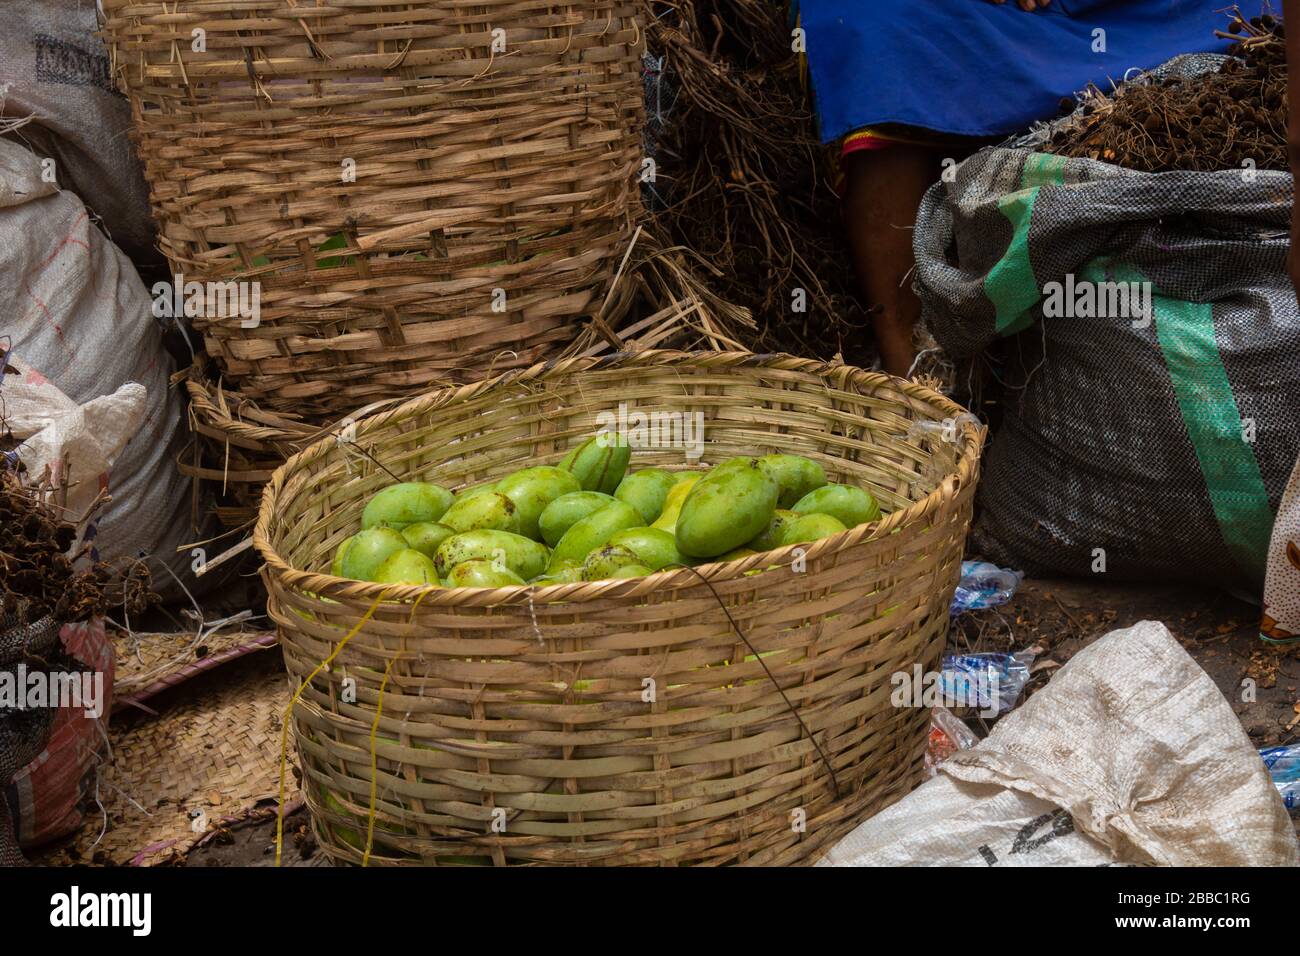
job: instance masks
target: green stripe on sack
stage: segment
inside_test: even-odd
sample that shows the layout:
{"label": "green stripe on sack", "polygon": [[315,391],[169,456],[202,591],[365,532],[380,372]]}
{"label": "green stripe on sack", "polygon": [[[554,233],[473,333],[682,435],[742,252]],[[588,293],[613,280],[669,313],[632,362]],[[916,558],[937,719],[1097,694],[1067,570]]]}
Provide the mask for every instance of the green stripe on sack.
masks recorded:
{"label": "green stripe on sack", "polygon": [[1025,159],[1021,174],[1020,189],[999,199],[999,210],[1009,221],[1013,229],[1012,239],[1003,255],[984,278],[984,293],[995,307],[995,329],[998,335],[1004,336],[1016,333],[1032,324],[1033,317],[1030,311],[1041,299],[1041,290],[1034,275],[1029,255],[1029,235],[1034,205],[1041,187],[1045,185],[1062,185],[1065,157],[1032,152]]}
{"label": "green stripe on sack", "polygon": [[1211,306],[1153,295],[1153,308],[1157,336],[1190,440],[1194,447],[1221,534],[1235,562],[1254,581],[1263,582],[1274,516],[1253,447],[1244,438],[1243,424],[1217,344]]}
{"label": "green stripe on sack", "polygon": [[[1188,436],[1195,452],[1222,538],[1237,566],[1254,582],[1263,583],[1274,517],[1254,449],[1244,436],[1244,427],[1215,337],[1212,304],[1191,302],[1163,296],[1152,284],[1152,313],[1156,335]],[[1081,277],[1087,281],[1148,282],[1138,269],[1095,259],[1084,267]]]}

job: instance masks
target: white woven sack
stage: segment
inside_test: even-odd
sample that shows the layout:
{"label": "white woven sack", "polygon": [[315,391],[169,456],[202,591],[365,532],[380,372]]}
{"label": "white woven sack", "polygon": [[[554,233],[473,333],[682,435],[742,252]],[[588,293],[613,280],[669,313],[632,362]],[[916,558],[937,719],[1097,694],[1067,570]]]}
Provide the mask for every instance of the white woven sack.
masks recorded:
{"label": "white woven sack", "polygon": [[818,865],[1057,865],[1292,866],[1300,864],[1295,830],[1260,758],[1224,695],[1161,623],[1148,621],[1110,633],[1076,655],[1043,689],[1002,720],[980,746],[955,754],[940,766],[940,775],[854,830],[824,856]]}

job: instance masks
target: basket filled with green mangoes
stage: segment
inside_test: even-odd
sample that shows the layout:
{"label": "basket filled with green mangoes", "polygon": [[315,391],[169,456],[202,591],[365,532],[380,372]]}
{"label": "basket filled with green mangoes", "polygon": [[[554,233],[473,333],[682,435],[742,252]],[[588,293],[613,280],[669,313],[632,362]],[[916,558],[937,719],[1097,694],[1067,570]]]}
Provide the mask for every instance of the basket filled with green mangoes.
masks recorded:
{"label": "basket filled with green mangoes", "polygon": [[638,577],[691,564],[732,560],[837,534],[881,518],[880,506],[868,489],[828,482],[822,466],[805,456],[784,454],[728,458],[706,472],[651,467],[630,471],[631,449],[617,432],[601,432],[581,444],[557,465],[525,466],[496,481],[468,487],[455,494],[436,482],[397,482],[371,496],[362,512],[359,531],[340,544],[331,566],[331,574],[383,584],[461,587],[501,587]]}
{"label": "basket filled with green mangoes", "polygon": [[[907,791],[917,779],[927,729],[924,711],[891,707],[891,674],[937,665],[970,518],[982,433],[960,407],[922,386],[841,365],[745,353],[647,353],[570,359],[431,394],[365,419],[299,453],[275,473],[264,495],[255,537],[288,671],[301,686],[292,715],[309,803],[319,842],[336,861],[441,864],[807,863],[863,816]],[[794,810],[808,826],[790,829]]]}

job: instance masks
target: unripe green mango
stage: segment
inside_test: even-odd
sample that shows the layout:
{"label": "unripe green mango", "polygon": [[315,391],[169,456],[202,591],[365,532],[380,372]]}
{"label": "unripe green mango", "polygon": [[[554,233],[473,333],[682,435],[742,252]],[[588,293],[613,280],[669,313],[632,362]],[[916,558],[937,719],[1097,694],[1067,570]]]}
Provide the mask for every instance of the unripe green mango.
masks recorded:
{"label": "unripe green mango", "polygon": [[566,564],[558,569],[534,578],[530,583],[539,586],[543,586],[566,583],[571,583],[583,580],[581,565]]}
{"label": "unripe green mango", "polygon": [[767,527],[746,545],[756,552],[772,550],[782,547],[782,539],[786,527],[799,516],[796,512],[778,508],[774,513],[772,518]]}
{"label": "unripe green mango", "polygon": [[616,500],[613,496],[591,491],[580,491],[563,495],[551,502],[542,512],[538,521],[540,535],[545,543],[553,549],[573,524]]}
{"label": "unripe green mango", "polygon": [[839,484],[828,484],[809,493],[794,504],[792,510],[800,514],[821,514],[833,516],[847,529],[879,519],[882,514],[876,499],[866,490],[854,486]]}
{"label": "unripe green mango", "polygon": [[667,495],[678,479],[674,473],[658,468],[646,468],[633,473],[624,478],[614,493],[615,497],[635,507],[648,525],[658,518],[662,512]]}
{"label": "unripe green mango", "polygon": [[705,473],[691,473],[686,477],[679,480],[670,490],[667,496],[660,516],[651,523],[651,527],[674,533],[682,504],[692,488],[702,478]]}
{"label": "unripe green mango", "polygon": [[588,556],[582,567],[582,579],[588,581],[593,581],[607,579],[615,576],[614,572],[627,565],[641,565],[636,554],[626,547],[608,544]]}
{"label": "unripe green mango", "polygon": [[340,564],[340,576],[361,581],[369,581],[383,562],[391,555],[407,548],[407,543],[398,531],[387,527],[378,527],[364,530],[353,536]]}
{"label": "unripe green mango", "polygon": [[495,490],[509,498],[518,509],[519,523],[519,533],[534,540],[540,540],[539,518],[548,505],[564,495],[579,492],[581,487],[577,479],[568,471],[550,466],[536,466],[517,471],[507,476],[497,483]]}
{"label": "unripe green mango", "polygon": [[337,548],[331,565],[330,572],[332,575],[341,577],[344,558],[348,549],[354,540],[355,535],[347,537]]}
{"label": "unripe green mango", "polygon": [[786,526],[782,539],[782,547],[804,542],[808,542],[840,533],[846,530],[844,524],[833,516],[819,513],[811,513],[805,515],[801,515]]}
{"label": "unripe green mango", "polygon": [[470,498],[495,491],[495,482],[488,482],[460,489],[454,493],[454,502],[458,502]]}
{"label": "unripe green mango", "polygon": [[821,465],[803,456],[787,454],[772,454],[761,457],[760,461],[771,470],[780,488],[778,507],[782,509],[788,509],[810,492],[827,484],[825,473]]}
{"label": "unripe green mango", "polygon": [[458,533],[481,529],[492,529],[518,533],[520,525],[517,506],[506,496],[494,491],[458,500],[443,514],[440,522]]}
{"label": "unripe green mango", "polygon": [[584,490],[613,494],[623,479],[630,458],[631,450],[621,436],[610,432],[603,432],[588,439],[564,457],[559,467],[573,474]]}
{"label": "unripe green mango", "polygon": [[645,576],[655,573],[653,570],[642,565],[633,564],[631,565],[625,565],[615,570],[609,577],[613,579],[622,579]]}
{"label": "unripe green mango", "polygon": [[736,560],[756,554],[757,552],[750,548],[742,546],[717,557],[713,559],[716,562],[724,562]]}
{"label": "unripe green mango", "polygon": [[747,543],[767,527],[775,511],[779,487],[771,472],[755,458],[736,464],[725,463],[705,474],[689,491],[682,505],[675,532],[677,547],[684,555],[702,558],[714,557]]}
{"label": "unripe green mango", "polygon": [[457,564],[446,576],[446,586],[451,588],[462,587],[499,587],[524,585],[525,581],[518,575],[508,569],[495,567],[491,560],[475,559]]}
{"label": "unripe green mango", "polygon": [[434,563],[439,574],[445,575],[457,565],[476,559],[499,563],[524,580],[540,575],[546,569],[548,556],[546,548],[539,543],[515,533],[492,529],[478,529],[454,535],[442,543],[435,554]]}
{"label": "unripe green mango", "polygon": [[410,548],[420,552],[429,558],[433,558],[438,547],[448,538],[455,534],[454,530],[440,523],[434,522],[417,522],[403,528],[400,532]]}
{"label": "unripe green mango", "polygon": [[582,562],[588,554],[604,546],[612,535],[620,531],[641,525],[643,520],[636,509],[622,501],[614,500],[602,508],[577,521],[565,532],[552,553],[549,568],[558,568],[567,563]]}
{"label": "unripe green mango", "polygon": [[380,526],[387,526],[399,531],[409,524],[424,521],[438,521],[454,500],[451,492],[439,485],[428,482],[402,482],[383,489],[370,498],[363,511],[360,526],[362,530]]}
{"label": "unripe green mango", "polygon": [[635,555],[638,563],[656,571],[670,565],[687,564],[686,559],[677,548],[674,535],[661,529],[646,527],[633,527],[616,533],[609,538],[608,545],[625,548]]}
{"label": "unripe green mango", "polygon": [[406,548],[391,555],[379,566],[372,579],[377,583],[414,585],[439,585],[440,583],[434,563],[425,555],[414,549]]}

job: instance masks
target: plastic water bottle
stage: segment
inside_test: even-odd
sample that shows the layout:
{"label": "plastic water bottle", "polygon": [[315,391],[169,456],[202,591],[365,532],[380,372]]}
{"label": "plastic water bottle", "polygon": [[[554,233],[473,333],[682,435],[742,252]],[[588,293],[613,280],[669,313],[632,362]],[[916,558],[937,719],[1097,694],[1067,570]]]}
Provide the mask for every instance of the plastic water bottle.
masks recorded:
{"label": "plastic water bottle", "polygon": [[961,578],[954,593],[950,608],[950,615],[954,617],[966,611],[990,608],[1006,603],[1015,593],[1024,576],[1022,572],[1001,568],[989,562],[962,561]]}
{"label": "plastic water bottle", "polygon": [[1300,743],[1291,745],[1268,748],[1260,751],[1260,755],[1269,771],[1273,781],[1283,799],[1285,805],[1292,814],[1300,812]]}

